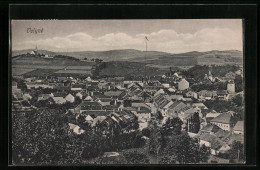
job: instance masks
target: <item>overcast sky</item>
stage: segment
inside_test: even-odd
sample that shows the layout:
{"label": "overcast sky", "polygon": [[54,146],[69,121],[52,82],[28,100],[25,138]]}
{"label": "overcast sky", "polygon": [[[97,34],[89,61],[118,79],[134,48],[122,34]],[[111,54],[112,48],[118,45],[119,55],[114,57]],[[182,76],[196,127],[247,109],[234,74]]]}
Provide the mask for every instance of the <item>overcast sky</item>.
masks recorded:
{"label": "overcast sky", "polygon": [[[160,51],[174,53],[193,51],[226,50],[238,50],[242,51],[243,47],[242,34],[242,19],[198,19],[194,20],[186,19],[175,19],[169,20],[163,19],[165,20],[26,20],[13,20],[11,25],[12,33],[12,50],[32,49],[37,45],[39,49],[68,52],[75,51],[99,51],[119,49],[130,49],[145,50],[145,36],[149,38],[148,47],[148,51]],[[43,33],[33,34],[35,33],[27,33],[28,28],[43,29]]]}

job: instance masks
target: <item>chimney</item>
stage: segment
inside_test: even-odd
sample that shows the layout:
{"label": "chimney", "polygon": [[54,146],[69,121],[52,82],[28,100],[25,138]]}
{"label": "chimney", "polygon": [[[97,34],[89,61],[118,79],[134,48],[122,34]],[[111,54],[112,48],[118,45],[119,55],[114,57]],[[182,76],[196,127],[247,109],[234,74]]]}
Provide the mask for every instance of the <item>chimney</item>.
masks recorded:
{"label": "chimney", "polygon": [[93,96],[93,92],[91,92],[91,96]]}

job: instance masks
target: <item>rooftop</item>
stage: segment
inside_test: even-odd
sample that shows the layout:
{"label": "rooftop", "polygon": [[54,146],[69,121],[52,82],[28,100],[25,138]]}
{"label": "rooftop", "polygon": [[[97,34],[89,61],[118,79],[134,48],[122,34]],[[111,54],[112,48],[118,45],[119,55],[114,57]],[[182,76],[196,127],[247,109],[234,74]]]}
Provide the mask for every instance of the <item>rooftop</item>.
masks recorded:
{"label": "rooftop", "polygon": [[218,116],[212,119],[210,122],[215,122],[229,124],[235,123],[234,117],[229,113],[223,113]]}
{"label": "rooftop", "polygon": [[233,130],[236,131],[244,131],[244,122],[242,121],[238,121],[234,127]]}

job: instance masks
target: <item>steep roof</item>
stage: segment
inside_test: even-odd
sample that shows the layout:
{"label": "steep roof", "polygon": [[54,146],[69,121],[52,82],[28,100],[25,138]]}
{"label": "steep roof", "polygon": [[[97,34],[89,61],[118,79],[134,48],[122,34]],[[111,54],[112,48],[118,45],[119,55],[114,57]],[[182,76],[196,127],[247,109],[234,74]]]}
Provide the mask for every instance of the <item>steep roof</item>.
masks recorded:
{"label": "steep roof", "polygon": [[74,84],[70,87],[73,88],[82,88],[82,89],[86,88],[86,85],[82,84]]}
{"label": "steep roof", "polygon": [[81,106],[103,106],[101,104],[95,101],[83,101],[81,104]]}
{"label": "steep roof", "polygon": [[244,131],[244,122],[242,121],[238,121],[234,127],[233,130],[236,131]]}
{"label": "steep roof", "polygon": [[154,97],[154,102],[156,103],[157,107],[162,108],[170,102],[165,98],[166,97],[162,94],[160,94]]}
{"label": "steep roof", "polygon": [[213,135],[207,133],[203,133],[199,136],[200,140],[203,140],[209,142],[211,144],[211,148],[217,150],[221,148],[224,144],[224,142],[220,140],[220,139]]}
{"label": "steep roof", "polygon": [[100,110],[87,110],[89,111],[85,111],[80,114],[83,115],[87,115],[85,116],[90,115],[90,116],[94,115],[95,117],[100,116],[108,116],[111,112],[110,111]]}
{"label": "steep roof", "polygon": [[243,145],[244,141],[244,135],[240,134],[232,134],[226,138],[225,139],[224,141],[227,142],[228,145],[231,145],[234,141],[238,141],[242,143]]}
{"label": "steep roof", "polygon": [[66,97],[68,95],[65,93],[57,92],[59,93],[53,93],[53,96],[56,97]]}
{"label": "steep roof", "polygon": [[231,124],[235,122],[234,117],[229,113],[223,113],[218,116],[212,119],[210,122],[216,122],[220,123]]}
{"label": "steep roof", "polygon": [[211,132],[215,133],[219,131],[217,130],[221,129],[217,126],[215,125],[207,125],[200,130],[206,132]]}
{"label": "steep roof", "polygon": [[227,90],[218,90],[217,93],[217,95],[227,95],[227,93],[228,95]]}
{"label": "steep roof", "polygon": [[179,83],[189,83],[187,80],[183,78],[183,79],[180,80]]}
{"label": "steep roof", "polygon": [[90,96],[88,96],[83,100],[87,101],[88,100],[92,100],[92,97]]}
{"label": "steep roof", "polygon": [[186,104],[185,104],[182,102],[174,102],[170,107],[170,109],[177,111],[177,112],[184,108],[186,108]]}
{"label": "steep roof", "polygon": [[121,91],[107,91],[109,92],[104,92],[104,95],[107,96],[112,96],[110,97],[114,96],[118,96],[123,92]]}

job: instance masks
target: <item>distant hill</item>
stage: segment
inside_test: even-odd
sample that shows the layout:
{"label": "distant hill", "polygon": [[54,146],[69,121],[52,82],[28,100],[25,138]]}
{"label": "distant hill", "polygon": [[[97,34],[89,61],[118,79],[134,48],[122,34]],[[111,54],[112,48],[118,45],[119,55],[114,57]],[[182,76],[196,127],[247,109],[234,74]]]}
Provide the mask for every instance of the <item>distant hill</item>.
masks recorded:
{"label": "distant hill", "polygon": [[[190,66],[198,64],[199,65],[204,65],[215,64],[219,65],[228,64],[242,64],[243,59],[243,55],[241,51],[234,50],[220,51],[215,51],[217,50],[204,52],[193,51],[185,53],[175,54],[163,52],[155,51],[149,51],[147,52],[138,50],[130,49],[125,49],[123,50],[97,51],[91,51],[69,52],[53,52],[45,50],[38,50],[39,54],[40,53],[51,55],[64,55],[71,56],[80,59],[88,58],[86,59],[98,58],[104,61],[119,61],[140,62],[144,62],[146,57],[148,65],[157,67],[180,66]],[[13,51],[12,54],[13,57],[19,55],[29,53],[33,50],[29,49],[27,50]]]}

